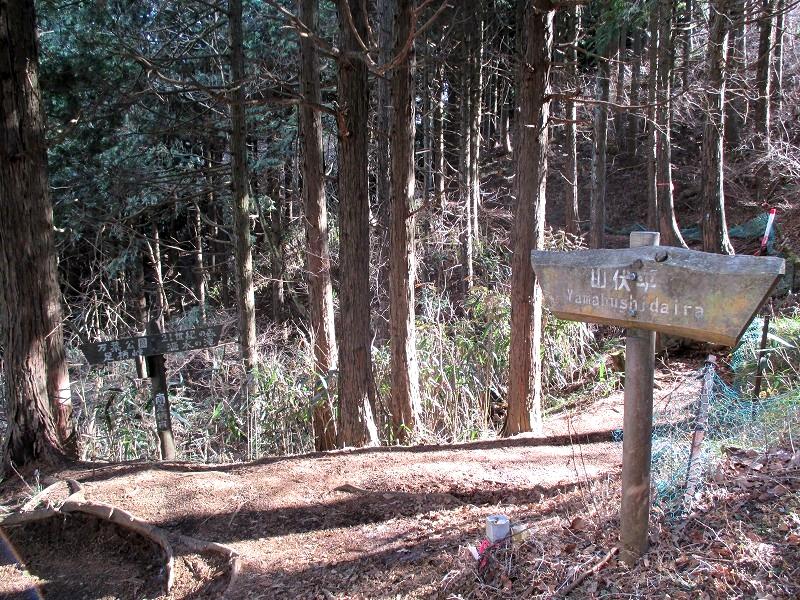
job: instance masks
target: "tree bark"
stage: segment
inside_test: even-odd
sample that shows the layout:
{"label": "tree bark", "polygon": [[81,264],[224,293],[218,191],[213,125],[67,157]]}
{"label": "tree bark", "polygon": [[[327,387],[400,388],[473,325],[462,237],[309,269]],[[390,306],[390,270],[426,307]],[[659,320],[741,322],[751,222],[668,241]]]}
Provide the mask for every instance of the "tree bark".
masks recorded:
{"label": "tree bark", "polygon": [[30,0],[0,1],[0,120],[3,124],[0,135],[0,258],[0,344],[3,348],[7,427],[3,455],[4,470],[35,461],[58,462],[65,454],[74,455],[76,450],[72,421],[72,408],[66,359],[64,353],[60,295],[53,230],[53,213],[49,195],[43,109],[38,77],[38,50],[34,2]]}
{"label": "tree bark", "polygon": [[[415,126],[414,104],[415,98],[413,83],[414,54],[413,44],[405,59],[394,68],[392,74],[392,147],[391,151],[392,197],[390,220],[391,243],[390,258],[390,281],[391,403],[390,407],[394,438],[401,443],[407,443],[417,424],[421,410],[416,344],[414,287],[416,267],[414,247],[414,223],[413,208],[415,185],[414,154]],[[394,48],[395,57],[400,55],[415,25],[414,0],[397,0]]]}
{"label": "tree bark", "polygon": [[[375,79],[376,99],[375,126],[372,132],[372,137],[375,150],[375,176],[376,188],[375,207],[378,242],[375,246],[377,252],[376,260],[378,274],[375,287],[375,293],[378,300],[378,311],[374,318],[377,342],[382,343],[390,338],[389,323],[390,302],[388,284],[390,277],[389,269],[390,226],[389,219],[391,199],[390,118],[391,91],[390,74]],[[378,0],[377,7],[379,23],[378,38],[378,60],[380,64],[388,64],[392,61],[393,27],[397,0]]]}
{"label": "tree bark", "polygon": [[[574,235],[580,235],[579,210],[577,144],[577,107],[575,102],[568,98],[565,102],[565,149],[567,158],[565,173],[567,181],[565,187],[565,230]],[[566,20],[566,42],[567,46],[565,54],[569,85],[576,86],[578,81],[577,52],[576,48],[579,35],[579,7],[573,6],[568,9]]]}
{"label": "tree bark", "polygon": [[[302,165],[303,197],[305,209],[305,226],[307,245],[306,256],[311,328],[314,347],[315,378],[312,419],[316,451],[332,450],[336,445],[336,425],[330,388],[333,382],[333,376],[338,367],[338,356],[335,337],[333,296],[332,291],[326,198],[324,185],[322,123],[321,114],[306,103],[300,106],[300,121]],[[319,59],[314,41],[308,37],[300,36],[301,71],[300,82],[303,96],[309,103],[320,104],[321,100]],[[318,0],[299,0],[299,15],[303,23],[313,31],[318,31],[319,19]]]}
{"label": "tree bark", "polygon": [[461,79],[461,122],[460,185],[461,197],[463,205],[463,221],[461,233],[461,262],[462,290],[461,307],[466,303],[466,299],[473,283],[474,274],[473,261],[474,239],[472,211],[472,186],[471,171],[472,161],[470,155],[472,148],[470,136],[471,112],[470,104],[472,99],[470,88],[471,81],[469,63],[469,33],[464,31],[464,43],[468,53],[464,58],[466,65],[462,68]]}
{"label": "tree bark", "polygon": [[434,160],[434,178],[435,200],[436,205],[443,213],[445,209],[445,169],[444,124],[444,68],[442,62],[437,62],[436,71],[436,79],[434,85],[436,92],[433,120],[434,138],[433,158]]}
{"label": "tree bark", "polygon": [[[761,14],[759,20],[759,40],[758,55],[756,65],[756,97],[754,105],[754,124],[759,150],[768,151],[770,147],[772,82],[773,47],[775,42],[775,30],[774,26],[777,0],[760,0]],[[763,190],[766,186],[760,184],[759,188]]]}
{"label": "tree bark", "polygon": [[712,0],[710,7],[711,17],[708,44],[706,83],[706,119],[704,128],[701,171],[703,195],[705,204],[702,222],[704,252],[734,254],[728,235],[725,213],[724,182],[723,174],[724,156],[724,145],[723,141],[725,90],[726,81],[725,66],[727,55],[730,16],[729,11],[729,0]]}
{"label": "tree bark", "polygon": [[661,240],[665,245],[686,247],[675,218],[671,161],[671,122],[672,116],[671,81],[674,56],[672,33],[673,28],[674,6],[671,0],[659,0],[659,37],[657,76],[656,139],[656,181],[659,216],[659,230],[661,234]]}
{"label": "tree bark", "polygon": [[[625,105],[625,88],[627,24],[623,23],[620,28],[618,39],[616,58],[618,62],[614,65],[616,72],[616,76],[615,103],[619,106]],[[615,139],[618,152],[625,151],[625,146],[627,139],[625,131],[626,115],[624,111],[617,109],[614,114],[613,118]]]}
{"label": "tree bark", "polygon": [[[339,142],[340,261],[340,290],[341,330],[348,333],[339,336],[339,419],[338,446],[360,446],[379,443],[372,410],[375,395],[371,354],[369,268],[369,236],[368,153],[367,127],[369,106],[369,93],[366,62],[359,40],[367,40],[368,18],[365,3],[359,1],[337,0],[341,38],[341,54],[338,58],[340,119]],[[352,18],[352,27],[349,23],[348,13]]]}
{"label": "tree bark", "polygon": [[648,28],[649,43],[648,54],[648,85],[646,119],[646,138],[644,148],[644,156],[647,172],[646,184],[647,188],[647,223],[650,230],[655,232],[658,228],[658,202],[656,164],[656,109],[658,57],[659,33],[658,25],[659,11],[659,5],[655,3],[650,8]]}
{"label": "tree bark", "polygon": [[682,35],[681,46],[683,62],[682,69],[682,85],[684,91],[688,91],[691,68],[691,57],[693,50],[693,33],[694,23],[693,19],[694,5],[694,0],[684,0],[683,10],[681,15]]}
{"label": "tree bark", "polygon": [[239,328],[241,355],[246,369],[251,371],[257,362],[257,356],[253,267],[250,216],[251,207],[250,202],[246,139],[247,133],[246,116],[244,102],[244,87],[245,81],[242,18],[242,0],[229,0],[231,71],[233,86],[231,94],[231,119],[232,125],[231,150],[233,201],[235,270],[237,279],[237,304],[239,315]]}
{"label": "tree bark", "polygon": [[784,45],[786,13],[787,9],[786,4],[786,0],[777,0],[776,7],[774,42],[773,54],[774,56],[773,61],[774,67],[772,73],[772,112],[779,116],[782,110],[783,96]]}
{"label": "tree bark", "polygon": [[469,107],[469,185],[468,190],[470,205],[470,213],[472,220],[471,230],[473,235],[473,249],[480,246],[479,212],[480,206],[480,153],[483,81],[483,1],[479,0],[470,8],[469,19],[469,92],[470,96]]}
{"label": "tree bark", "polygon": [[607,104],[610,99],[610,60],[617,54],[617,37],[609,41],[598,64],[596,78],[596,97],[599,102],[594,106],[593,127],[594,141],[592,149],[592,163],[590,209],[590,248],[603,248],[605,244],[606,202],[606,173],[608,118],[608,111]]}
{"label": "tree bark", "polygon": [[[641,96],[642,44],[642,31],[637,25],[632,32],[632,63],[631,70],[629,100],[630,104],[634,106],[639,105]],[[627,133],[626,151],[631,156],[635,156],[638,150],[637,145],[638,136],[641,126],[641,118],[638,109],[634,109],[627,112],[626,135]]]}
{"label": "tree bark", "polygon": [[270,266],[272,318],[274,322],[279,323],[285,319],[285,292],[283,278],[285,257],[284,256],[284,216],[286,187],[284,183],[286,174],[284,166],[282,165],[271,170],[269,175],[271,179],[270,186],[270,193],[273,204],[269,214],[269,233],[271,252]]}
{"label": "tree bark", "polygon": [[512,231],[513,249],[511,287],[511,326],[508,412],[503,434],[510,435],[531,430],[540,432],[542,424],[541,403],[541,370],[542,296],[530,264],[531,249],[543,247],[545,213],[548,134],[550,103],[549,76],[553,43],[553,9],[549,0],[528,0],[525,4],[523,49],[519,63],[519,114],[520,124],[516,152],[516,199]]}
{"label": "tree bark", "polygon": [[726,67],[728,82],[728,99],[725,110],[725,141],[729,149],[739,148],[741,140],[741,129],[744,123],[744,117],[748,111],[748,98],[743,88],[746,62],[746,44],[744,10],[744,0],[731,0],[730,12],[731,18],[731,32],[729,39],[728,63]]}
{"label": "tree bark", "polygon": [[193,268],[193,276],[195,292],[197,299],[201,322],[206,323],[206,284],[203,251],[202,217],[200,206],[198,202],[194,202],[192,216],[193,241],[195,246],[193,256],[194,261]]}

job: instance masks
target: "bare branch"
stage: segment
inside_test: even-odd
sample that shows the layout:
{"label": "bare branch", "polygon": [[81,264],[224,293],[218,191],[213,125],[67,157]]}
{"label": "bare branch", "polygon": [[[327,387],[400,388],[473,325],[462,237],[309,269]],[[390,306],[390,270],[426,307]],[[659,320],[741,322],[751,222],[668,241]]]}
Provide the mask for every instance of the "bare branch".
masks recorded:
{"label": "bare branch", "polygon": [[[452,6],[448,4],[448,0],[443,0],[442,3],[433,15],[418,29],[413,28],[402,49],[399,54],[394,57],[388,64],[379,66],[374,69],[375,73],[379,75],[383,75],[403,62],[406,58],[416,38],[427,30],[438,18],[446,9]],[[433,0],[425,0],[427,1],[414,12],[417,14],[421,8]]]}
{"label": "bare branch", "polygon": [[321,50],[330,57],[334,58],[338,58],[341,54],[338,48],[337,48],[324,39],[319,36],[298,17],[279,4],[276,0],[265,0],[267,4],[279,11],[294,27],[298,32],[301,37],[307,37],[313,40],[320,50]]}

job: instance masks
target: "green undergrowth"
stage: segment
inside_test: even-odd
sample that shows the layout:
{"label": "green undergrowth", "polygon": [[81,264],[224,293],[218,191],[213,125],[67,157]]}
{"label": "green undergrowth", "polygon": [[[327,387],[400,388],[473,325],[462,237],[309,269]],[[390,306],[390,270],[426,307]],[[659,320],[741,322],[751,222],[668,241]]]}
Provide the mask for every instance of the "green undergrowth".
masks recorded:
{"label": "green undergrowth", "polygon": [[[760,359],[762,370],[762,383],[760,397],[770,397],[800,387],[800,315],[789,314],[771,319],[768,334],[766,347]],[[759,361],[759,350],[763,327],[763,319],[757,317],[746,332],[740,345],[731,358],[731,365],[737,375],[733,385],[744,392],[752,390]]]}
{"label": "green undergrowth", "polygon": [[[796,313],[777,317],[771,320],[765,351],[759,352],[764,320],[759,318],[754,319],[737,346],[723,362],[722,367],[713,376],[712,392],[709,398],[707,422],[703,423],[704,439],[696,457],[707,477],[712,477],[723,456],[732,448],[762,453],[779,446],[795,448],[800,434],[800,320]],[[663,425],[656,428],[653,437],[653,478],[658,502],[668,514],[681,514],[691,447],[698,416],[699,398],[687,407],[665,406],[658,418]],[[757,393],[755,382],[759,361],[762,369],[761,391]]]}
{"label": "green undergrowth", "polygon": [[[257,459],[262,456],[295,454],[313,450],[311,413],[319,394],[336,394],[335,373],[328,382],[315,380],[312,347],[303,327],[292,323],[259,322],[259,363],[247,382],[233,341],[212,349],[168,355],[167,368],[174,430],[180,459],[214,462]],[[475,255],[476,284],[463,300],[452,279],[420,284],[417,288],[417,347],[422,410],[421,421],[411,440],[416,443],[449,443],[497,436],[505,419],[510,335],[509,258],[506,244],[485,239]],[[89,368],[77,348],[78,338],[73,332],[69,349],[75,406],[83,458],[126,460],[159,457],[149,382],[137,378],[132,360]],[[613,351],[613,341],[598,345],[595,326],[558,320],[545,312],[542,348],[543,376],[543,407],[546,415],[573,407],[618,388],[619,375],[606,366],[608,353]],[[82,331],[91,339],[123,337],[131,333],[125,326],[123,306],[99,302],[71,305],[70,331]],[[374,414],[383,443],[393,443],[389,428],[390,358],[388,341],[373,341],[373,359],[376,394]],[[580,240],[562,232],[546,232],[546,247],[565,251],[580,247]],[[199,325],[199,311],[194,308],[166,323],[169,331]],[[235,329],[236,316],[232,310],[209,310],[208,324],[224,324],[227,330]],[[441,247],[446,255],[448,237],[442,232]],[[219,291],[213,288],[208,292],[212,300]],[[296,281],[302,281],[301,273],[292,273]]]}
{"label": "green undergrowth", "polygon": [[[329,386],[335,395],[335,381],[315,383],[311,343],[289,325],[262,327],[258,345],[261,359],[247,386],[234,342],[216,348],[169,355],[167,364],[173,423],[180,458],[208,462],[256,459],[262,456],[294,454],[313,450],[311,415],[313,394]],[[429,287],[421,286],[417,324],[417,345],[423,410],[420,426],[414,437],[414,442],[445,443],[497,436],[505,417],[510,333],[510,304],[507,295],[479,286],[471,290],[462,314],[458,314],[448,297]],[[122,460],[157,458],[157,442],[148,380],[138,380],[131,360],[100,367],[83,366],[73,372],[73,385],[83,458]],[[579,392],[564,395],[563,388],[588,388],[593,394],[616,386],[614,375],[605,371],[605,352],[596,345],[592,328],[585,324],[560,321],[546,314],[543,343],[544,408],[548,415],[565,407]],[[375,417],[384,442],[390,444],[388,402],[390,389],[389,342],[376,345],[373,350],[376,390]],[[231,321],[229,313],[210,314],[210,322]],[[71,349],[72,362],[81,363],[80,355]],[[176,322],[169,325],[175,329],[192,325]]]}

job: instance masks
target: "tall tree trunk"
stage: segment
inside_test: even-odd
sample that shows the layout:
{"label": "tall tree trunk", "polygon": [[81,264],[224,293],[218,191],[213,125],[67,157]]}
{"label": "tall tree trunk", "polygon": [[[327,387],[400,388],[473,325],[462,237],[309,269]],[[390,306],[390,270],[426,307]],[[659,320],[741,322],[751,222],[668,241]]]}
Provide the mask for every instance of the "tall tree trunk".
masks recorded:
{"label": "tall tree trunk", "polygon": [[[378,242],[376,246],[377,254],[377,269],[376,294],[378,301],[378,310],[374,320],[376,331],[376,341],[380,343],[386,341],[390,336],[388,319],[390,302],[388,284],[390,278],[388,249],[390,244],[390,227],[389,218],[391,198],[390,163],[390,74],[376,79],[376,102],[375,125],[373,136],[376,158],[376,170],[375,174],[376,188],[375,210],[376,214]],[[379,46],[378,55],[379,63],[385,65],[392,61],[393,27],[396,6],[396,0],[378,0],[377,7],[379,20],[378,41]]]}
{"label": "tall tree trunk", "polygon": [[434,100],[433,95],[433,87],[431,79],[431,70],[428,65],[429,49],[428,35],[427,31],[419,41],[425,48],[424,66],[422,70],[421,79],[422,113],[420,117],[422,144],[420,150],[422,154],[423,188],[423,204],[428,205],[434,188],[433,163],[433,130],[432,121]]}
{"label": "tall tree trunk", "polygon": [[499,133],[501,147],[504,153],[508,154],[512,152],[511,129],[512,129],[511,118],[513,111],[513,107],[508,102],[504,101],[501,106],[500,123],[500,135]]}
{"label": "tall tree trunk", "polygon": [[246,141],[247,131],[243,89],[245,80],[242,21],[242,0],[229,0],[231,71],[233,88],[231,94],[231,120],[232,124],[231,147],[233,202],[235,268],[237,280],[237,302],[239,322],[240,348],[245,367],[249,371],[256,365],[257,358],[254,288],[253,275],[252,243],[250,228],[250,200]]}
{"label": "tall tree trunk", "polygon": [[[332,450],[336,445],[336,425],[330,391],[334,373],[338,367],[338,357],[334,328],[334,313],[328,231],[327,211],[323,169],[323,147],[321,114],[308,104],[301,104],[300,109],[300,138],[302,161],[303,198],[305,207],[306,255],[310,319],[314,350],[315,379],[312,420],[316,451]],[[301,62],[300,84],[303,96],[308,103],[321,104],[319,57],[312,38],[300,36]],[[319,19],[318,0],[299,0],[299,16],[303,23],[314,31],[318,31]]]}
{"label": "tall tree trunk", "polygon": [[469,186],[468,190],[470,205],[470,214],[472,218],[471,230],[473,234],[473,247],[480,247],[479,213],[480,203],[480,151],[482,104],[481,100],[483,89],[483,1],[479,0],[470,8],[469,25],[469,89],[470,98],[469,107],[469,142],[470,146],[469,159]]}
{"label": "tall tree trunk", "polygon": [[[755,131],[758,137],[758,147],[764,151],[768,151],[770,146],[772,80],[773,48],[775,41],[775,11],[777,0],[760,0],[761,12],[759,19],[759,40],[758,55],[756,65],[756,89],[757,93],[754,108],[754,123]],[[767,186],[761,185],[759,189],[763,190]]]}
{"label": "tall tree trunk", "polygon": [[170,318],[171,311],[166,294],[164,280],[160,238],[160,234],[157,221],[153,221],[151,228],[151,239],[148,243],[148,251],[155,289],[153,292],[154,300],[151,304],[155,307],[156,313],[156,318],[161,322]]}
{"label": "tall tree trunk", "polygon": [[[204,175],[206,187],[205,204],[207,213],[214,225],[210,226],[208,233],[211,239],[210,248],[210,255],[208,259],[208,279],[212,287],[218,279],[222,288],[224,270],[222,267],[227,249],[227,245],[222,239],[225,233],[220,226],[223,220],[222,207],[218,202],[216,185],[217,179],[214,173],[215,163],[215,156],[212,146],[214,142],[209,142],[204,149]],[[221,296],[220,301],[224,301]]]}
{"label": "tall tree trunk", "polygon": [[[339,157],[340,243],[340,328],[348,334],[339,336],[339,416],[338,445],[343,446],[360,446],[379,443],[372,410],[375,395],[371,355],[369,267],[369,238],[368,151],[367,127],[369,106],[369,93],[366,62],[360,43],[367,39],[368,17],[364,1],[337,0],[342,52],[338,60],[339,70],[339,102],[340,108]],[[350,14],[353,26],[348,24]]]}
{"label": "tall tree trunk", "polygon": [[671,161],[671,122],[672,116],[671,81],[674,49],[672,35],[674,6],[671,0],[659,0],[660,7],[659,16],[659,51],[657,71],[656,143],[656,180],[659,215],[659,228],[662,244],[674,246],[686,246],[676,222],[674,209]]}
{"label": "tall tree trunk", "polygon": [[786,15],[786,0],[777,0],[776,7],[774,43],[773,57],[772,88],[772,112],[777,115],[781,114],[783,99],[783,85],[784,55],[784,39]]}
{"label": "tall tree trunk", "polygon": [[[416,344],[414,283],[416,270],[414,246],[414,223],[413,208],[415,185],[414,154],[415,125],[414,106],[415,97],[413,85],[414,53],[412,46],[405,58],[392,70],[392,147],[391,151],[392,179],[390,278],[391,301],[390,306],[391,356],[391,410],[394,438],[401,443],[407,442],[416,426],[421,410]],[[396,57],[402,53],[407,40],[412,35],[415,22],[414,0],[397,0],[394,51]]]}
{"label": "tall tree trunk", "polygon": [[744,123],[744,117],[748,111],[748,98],[744,88],[744,84],[746,65],[746,43],[744,10],[745,0],[731,0],[730,12],[731,18],[731,32],[729,39],[728,65],[726,67],[729,91],[725,109],[725,142],[729,148],[738,148],[741,141],[741,129]]}
{"label": "tall tree trunk", "polygon": [[608,103],[610,99],[610,60],[616,55],[618,44],[616,35],[608,44],[603,53],[603,58],[598,62],[596,78],[596,97],[598,101],[594,108],[593,125],[594,143],[592,149],[592,163],[590,209],[590,248],[603,248],[605,244],[606,200],[606,170],[607,148],[608,118]]}
{"label": "tall tree trunk", "polygon": [[729,12],[729,0],[711,0],[711,18],[709,31],[706,82],[706,120],[704,128],[701,171],[703,195],[705,204],[702,221],[703,239],[703,249],[707,252],[730,254],[734,252],[728,236],[725,213],[723,166],[724,162],[724,146],[723,142],[725,90],[726,79],[725,66],[727,54],[730,17]]}
{"label": "tall tree trunk", "polygon": [[647,172],[646,184],[647,188],[647,224],[650,231],[658,230],[658,202],[656,164],[656,103],[658,81],[657,74],[658,69],[659,21],[659,4],[653,3],[650,9],[648,28],[649,43],[648,54],[648,85],[646,119],[646,138],[644,148],[644,156]]}
{"label": "tall tree trunk", "polygon": [[434,88],[435,90],[435,99],[433,121],[434,135],[433,133],[434,141],[433,156],[434,162],[434,176],[435,202],[437,207],[444,213],[445,207],[445,178],[444,117],[444,68],[442,62],[438,61],[436,67],[436,72]]}
{"label": "tall tree trunk", "polygon": [[[129,311],[133,318],[133,324],[137,335],[145,335],[145,332],[148,320],[147,309],[147,304],[145,292],[146,288],[144,272],[144,258],[142,253],[139,249],[135,255],[133,268],[129,272]],[[143,379],[148,377],[146,365],[146,357],[142,356],[135,357],[135,365],[138,378]]]}
{"label": "tall tree trunk", "polygon": [[270,270],[273,319],[277,324],[285,319],[285,294],[283,276],[285,258],[284,253],[284,216],[286,187],[284,184],[286,172],[284,166],[279,166],[270,173],[271,180],[270,191],[273,203],[269,216],[269,232],[271,251]]}
{"label": "tall tree trunk", "polygon": [[4,350],[4,370],[7,426],[2,462],[6,471],[12,463],[17,466],[35,461],[55,462],[65,454],[76,454],[68,371],[64,352],[60,296],[53,230],[53,214],[49,196],[43,110],[38,79],[38,51],[34,2],[30,0],[16,0],[12,2],[0,2],[0,123],[0,223],[0,344]]}
{"label": "tall tree trunk", "polygon": [[200,206],[198,202],[194,202],[192,214],[192,230],[194,247],[193,260],[193,281],[198,304],[201,322],[206,323],[206,287],[203,249],[202,216]]}
{"label": "tall tree trunk", "polygon": [[486,107],[482,116],[483,121],[482,130],[483,128],[482,138],[489,147],[492,147],[492,142],[496,129],[496,120],[499,83],[500,81],[494,60],[490,60],[488,71],[485,77],[486,83],[483,92],[484,95],[483,104]]}
{"label": "tall tree trunk", "polygon": [[519,64],[519,115],[520,123],[516,153],[516,199],[512,231],[513,249],[511,287],[511,326],[508,413],[503,433],[509,435],[532,430],[540,432],[542,427],[541,398],[542,363],[541,359],[542,309],[541,292],[530,265],[531,249],[543,247],[544,233],[546,177],[547,169],[548,124],[550,107],[549,74],[553,43],[553,8],[549,0],[527,0],[525,4],[523,50]]}
{"label": "tall tree trunk", "polygon": [[[567,162],[565,168],[565,173],[567,181],[565,187],[565,230],[574,235],[580,235],[578,200],[577,122],[577,107],[575,102],[568,98],[565,102],[565,138]],[[565,56],[569,85],[576,86],[578,81],[577,54],[576,48],[579,35],[579,8],[575,6],[570,6],[566,18],[566,42],[567,46]]]}
{"label": "tall tree trunk", "polygon": [[[640,88],[641,84],[642,54],[642,31],[638,26],[634,26],[632,33],[632,61],[629,91],[629,101],[631,106],[637,106],[640,104],[641,92]],[[641,125],[640,109],[632,109],[627,112],[626,135],[627,135],[626,148],[627,153],[631,156],[635,156],[637,152],[637,141]]]}
{"label": "tall tree trunk", "polygon": [[[470,170],[472,163],[470,155],[472,148],[470,137],[470,119],[471,111],[470,104],[472,97],[469,88],[471,79],[469,75],[470,71],[468,64],[468,55],[465,59],[467,66],[462,69],[461,78],[461,142],[459,184],[463,206],[463,220],[461,236],[462,307],[473,284],[474,273],[473,262],[474,238],[472,212],[472,183]],[[464,32],[465,44],[468,48],[468,34]]]}
{"label": "tall tree trunk", "polygon": [[683,57],[682,74],[682,84],[684,92],[689,90],[689,83],[691,68],[691,57],[693,50],[693,31],[694,23],[693,19],[694,5],[694,0],[684,0],[683,9],[681,16],[682,34],[682,40],[681,48]]}
{"label": "tall tree trunk", "polygon": [[627,23],[621,23],[618,41],[617,63],[614,66],[616,73],[615,102],[618,106],[615,110],[613,119],[616,144],[618,152],[627,150],[625,146],[627,139],[625,132],[626,114],[620,107],[625,104],[625,76],[627,32]]}

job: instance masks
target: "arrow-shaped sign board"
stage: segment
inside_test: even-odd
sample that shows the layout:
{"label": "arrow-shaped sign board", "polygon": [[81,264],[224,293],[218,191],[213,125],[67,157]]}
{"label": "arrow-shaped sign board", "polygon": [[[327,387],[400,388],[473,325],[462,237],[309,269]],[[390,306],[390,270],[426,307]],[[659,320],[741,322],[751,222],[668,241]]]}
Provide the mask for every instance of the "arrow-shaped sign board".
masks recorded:
{"label": "arrow-shaped sign board", "polygon": [[556,252],[534,251],[531,257],[533,267],[542,289],[545,303],[558,318],[616,325],[626,328],[626,365],[624,399],[622,494],[620,517],[620,551],[624,561],[631,564],[647,549],[649,509],[655,332],[730,345],[735,344],[785,270],[784,259],[769,257],[733,256],[712,254],[680,248],[658,246],[658,232],[633,232],[631,236],[631,248]]}
{"label": "arrow-shaped sign board", "polygon": [[559,318],[637,328],[727,345],[735,344],[785,270],[784,260],[776,257],[728,256],[664,246],[646,246],[626,249],[585,250],[569,252],[532,251],[532,264],[543,291],[545,305]]}
{"label": "arrow-shaped sign board", "polygon": [[87,343],[82,345],[81,349],[90,364],[103,364],[123,360],[132,359],[138,356],[155,356],[167,353],[188,351],[218,345],[222,332],[222,325],[213,326],[149,335],[138,337],[125,338],[103,342]]}

